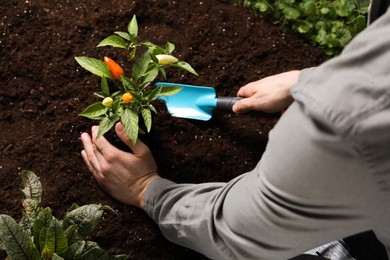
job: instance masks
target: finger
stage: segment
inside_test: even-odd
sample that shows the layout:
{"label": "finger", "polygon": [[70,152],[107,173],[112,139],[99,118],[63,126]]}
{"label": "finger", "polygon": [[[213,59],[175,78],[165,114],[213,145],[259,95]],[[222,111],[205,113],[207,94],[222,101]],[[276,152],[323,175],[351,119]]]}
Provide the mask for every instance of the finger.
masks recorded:
{"label": "finger", "polygon": [[132,141],[126,132],[122,123],[117,123],[115,127],[115,130],[117,134],[121,141],[125,143],[133,152],[134,155],[138,157],[142,157],[143,155],[149,151],[149,149],[142,141],[138,139],[136,143],[134,144],[133,145]]}
{"label": "finger", "polygon": [[250,97],[256,93],[256,85],[252,82],[240,88],[237,94],[237,96],[244,97]]}
{"label": "finger", "polygon": [[233,108],[232,108],[234,113],[244,113],[249,111],[253,109],[253,103],[251,98],[245,98],[240,100],[234,104]]}
{"label": "finger", "polygon": [[81,140],[84,148],[83,153],[82,153],[84,161],[86,161],[87,166],[92,172],[93,170],[99,172],[100,170],[100,165],[98,160],[95,154],[94,147],[93,149],[93,144],[91,138],[88,133],[83,133],[81,136]]}
{"label": "finger", "polygon": [[[97,137],[97,135],[99,128],[98,126],[93,126],[91,132],[92,130],[92,141],[96,146],[96,147],[100,153],[104,156],[105,155],[112,154],[115,152],[116,148],[103,136]],[[97,153],[96,153],[97,155],[99,154]]]}
{"label": "finger", "polygon": [[84,161],[90,172],[94,174],[95,170],[96,171],[91,164],[89,160],[85,150],[82,150],[81,153],[81,155]]}

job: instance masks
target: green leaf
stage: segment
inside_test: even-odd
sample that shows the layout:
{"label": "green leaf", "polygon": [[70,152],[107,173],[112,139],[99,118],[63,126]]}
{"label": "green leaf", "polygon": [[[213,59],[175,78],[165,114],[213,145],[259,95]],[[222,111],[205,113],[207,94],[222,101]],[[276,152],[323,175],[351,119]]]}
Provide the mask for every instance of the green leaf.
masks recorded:
{"label": "green leaf", "polygon": [[107,96],[111,95],[110,94],[110,93],[106,77],[102,77],[101,80],[101,89],[103,93]]}
{"label": "green leaf", "polygon": [[152,101],[156,99],[159,95],[162,89],[161,85],[160,87],[156,87],[153,89],[146,92],[145,91],[144,98],[145,98],[149,101]]}
{"label": "green leaf", "polygon": [[106,255],[103,249],[102,250],[96,242],[87,241],[84,247],[80,257],[81,259],[90,260],[100,259],[102,257]]}
{"label": "green leaf", "polygon": [[123,75],[120,79],[122,84],[125,88],[125,90],[132,90],[136,91],[136,88],[134,83],[133,80],[124,76]]}
{"label": "green leaf", "polygon": [[42,251],[41,254],[42,257],[40,257],[44,260],[51,260],[53,258],[54,252],[53,253],[50,249],[45,247]]}
{"label": "green leaf", "polygon": [[358,15],[360,16],[356,17],[356,20],[354,28],[355,31],[354,34],[355,35],[359,32],[363,30],[366,26],[366,17],[362,15]]}
{"label": "green leaf", "polygon": [[65,230],[66,238],[67,236],[68,245],[70,246],[75,243],[82,240],[82,238],[79,234],[77,225],[71,225]]}
{"label": "green leaf", "polygon": [[86,242],[84,241],[77,241],[77,242],[72,244],[68,249],[64,256],[65,259],[81,259],[81,256],[85,246]]}
{"label": "green leaf", "polygon": [[0,217],[0,239],[8,255],[11,259],[24,260],[39,260],[40,256],[39,251],[31,240],[27,232],[24,231],[21,226],[18,225],[14,219],[7,215],[1,214]]}
{"label": "green leaf", "polygon": [[[158,68],[159,70],[159,74],[160,72],[164,79],[166,79],[167,78],[166,73],[166,72],[163,66],[159,66]],[[174,65],[175,64],[171,64],[170,66]]]}
{"label": "green leaf", "polygon": [[182,89],[182,87],[174,86],[163,86],[165,87],[160,87],[162,88],[158,95],[159,96],[171,96],[181,91]]}
{"label": "green leaf", "polygon": [[143,41],[145,42],[141,42],[140,45],[145,46],[148,48],[149,52],[155,55],[160,54],[166,53],[166,50],[163,48],[155,44],[148,41]]}
{"label": "green leaf", "polygon": [[47,228],[45,229],[49,228],[51,222],[53,218],[51,209],[48,207],[47,207],[42,210],[39,213],[33,225],[33,234],[35,243],[38,248],[38,249],[40,252],[43,248],[39,242],[42,229]]}
{"label": "green leaf", "polygon": [[100,42],[97,46],[98,47],[108,46],[112,46],[114,47],[126,49],[126,44],[123,38],[120,37],[115,35],[111,35]]}
{"label": "green leaf", "polygon": [[54,253],[51,260],[63,260],[65,259],[61,257],[55,253]]}
{"label": "green leaf", "polygon": [[179,68],[189,72],[193,74],[198,76],[198,75],[195,70],[191,67],[191,65],[186,62],[182,61],[179,61],[179,62],[171,64],[169,65],[171,66]]}
{"label": "green leaf", "polygon": [[30,223],[30,224],[35,220],[38,215],[40,209],[40,205],[39,201],[32,199],[24,199],[23,201],[24,215]]}
{"label": "green leaf", "polygon": [[325,44],[327,42],[327,38],[328,38],[327,34],[325,30],[321,29],[322,30],[319,30],[317,35],[315,39],[317,43],[318,42],[320,44]]}
{"label": "green leaf", "polygon": [[117,32],[113,32],[118,35],[124,39],[130,41],[131,41],[131,39],[130,34],[126,32],[116,31]]}
{"label": "green leaf", "polygon": [[159,63],[159,61],[156,56],[156,55],[151,52],[149,53],[152,61],[157,64]]}
{"label": "green leaf", "polygon": [[153,67],[153,68],[146,72],[146,73],[143,77],[143,82],[148,83],[149,83],[155,80],[158,75],[159,70],[158,69],[157,67]]}
{"label": "green leaf", "polygon": [[137,80],[143,75],[144,75],[147,70],[151,60],[151,58],[148,52],[145,52],[136,62],[133,67],[132,71],[132,75],[135,80]]}
{"label": "green leaf", "polygon": [[138,123],[139,119],[137,111],[134,111],[130,109],[125,109],[121,117],[121,121],[125,129],[125,130],[134,145],[136,142],[138,137],[139,127]]}
{"label": "green leaf", "polygon": [[150,110],[156,114],[157,114],[157,112],[155,108],[151,103],[149,106],[148,106]]}
{"label": "green leaf", "polygon": [[136,50],[138,49],[135,48],[133,48],[130,50],[128,56],[129,54],[129,59],[132,60],[134,59],[136,55]]}
{"label": "green leaf", "polygon": [[298,23],[297,24],[298,27],[297,28],[298,32],[303,34],[307,33],[312,29],[313,25],[312,23],[306,21],[303,21]]}
{"label": "green leaf", "polygon": [[99,124],[99,129],[97,134],[97,138],[103,135],[111,129],[115,124],[118,119],[117,117],[106,117],[102,119]]}
{"label": "green leaf", "polygon": [[79,65],[88,71],[100,77],[104,77],[112,79],[112,77],[108,67],[107,66],[103,61],[97,59],[84,56],[77,56],[79,57],[75,57],[75,58]]}
{"label": "green leaf", "polygon": [[320,10],[321,14],[328,14],[330,11],[331,10],[327,7],[322,7]]}
{"label": "green leaf", "polygon": [[115,99],[115,100],[112,106],[113,111],[118,112],[116,111],[120,108],[121,100],[122,99],[119,98]]}
{"label": "green leaf", "polygon": [[345,46],[352,38],[352,36],[350,32],[351,31],[345,30],[343,34],[339,37],[339,41],[341,46]]}
{"label": "green leaf", "polygon": [[297,19],[300,15],[300,13],[298,9],[290,7],[287,7],[284,11],[286,19],[290,19],[293,20]]}
{"label": "green leaf", "polygon": [[91,119],[97,119],[108,111],[108,107],[104,106],[100,101],[89,106],[82,112],[78,115]]}
{"label": "green leaf", "polygon": [[68,248],[68,244],[66,235],[64,231],[62,230],[62,226],[58,220],[54,218],[51,222],[51,223],[46,233],[46,241],[45,248],[49,249],[52,252],[57,254],[61,256],[62,255],[66,252]]}
{"label": "green leaf", "polygon": [[340,6],[336,11],[337,15],[339,15],[341,17],[347,17],[350,13],[347,8],[346,6]]}
{"label": "green leaf", "polygon": [[269,9],[269,5],[265,3],[259,2],[255,4],[255,8],[261,12],[265,12]]}
{"label": "green leaf", "polygon": [[176,46],[172,43],[168,42],[165,44],[165,48],[164,48],[167,53],[170,54],[174,51],[175,47]]}
{"label": "green leaf", "polygon": [[104,99],[104,98],[108,96],[102,92],[94,92],[94,95],[100,98]]}
{"label": "green leaf", "polygon": [[107,205],[101,205],[100,210],[106,210],[110,211],[118,216],[118,213],[111,207]]}
{"label": "green leaf", "polygon": [[304,1],[301,5],[302,8],[305,15],[311,15],[315,10],[315,0],[306,0],[308,1]]}
{"label": "green leaf", "polygon": [[151,110],[148,108],[142,108],[141,112],[142,114],[147,131],[148,132],[150,132],[152,124],[152,119]]}
{"label": "green leaf", "polygon": [[77,208],[79,208],[79,205],[76,203],[72,203],[71,207],[68,208],[67,212],[69,212]]}
{"label": "green leaf", "polygon": [[25,198],[35,200],[39,202],[41,201],[42,193],[43,189],[40,181],[38,177],[34,172],[26,170],[24,170],[20,173],[21,175],[23,188],[22,191],[25,197]]}
{"label": "green leaf", "polygon": [[101,205],[93,204],[85,205],[78,208],[67,213],[63,220],[63,228],[66,229],[72,225],[77,225],[79,233],[82,237],[85,237],[91,233],[101,219],[103,212]]}
{"label": "green leaf", "polygon": [[135,14],[129,23],[128,26],[128,31],[131,36],[135,40],[138,36],[138,25],[137,20]]}
{"label": "green leaf", "polygon": [[46,239],[47,229],[49,229],[45,227],[41,229],[39,235],[38,240],[34,240],[36,245],[39,247],[39,251],[42,253],[44,250],[46,242]]}
{"label": "green leaf", "polygon": [[143,41],[139,43],[141,44],[139,45],[145,46],[149,48],[159,47],[157,45],[149,41]]}

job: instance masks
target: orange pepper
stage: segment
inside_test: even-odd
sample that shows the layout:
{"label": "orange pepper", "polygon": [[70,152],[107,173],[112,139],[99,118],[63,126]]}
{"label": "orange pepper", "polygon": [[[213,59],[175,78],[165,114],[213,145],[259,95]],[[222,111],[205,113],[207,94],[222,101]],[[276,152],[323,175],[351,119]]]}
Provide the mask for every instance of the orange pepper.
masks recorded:
{"label": "orange pepper", "polygon": [[115,62],[115,61],[110,58],[105,56],[104,59],[105,64],[107,65],[113,78],[117,80],[120,79],[121,76],[124,75],[124,71],[120,65]]}
{"label": "orange pepper", "polygon": [[133,98],[132,94],[127,92],[128,93],[124,93],[122,96],[122,99],[125,104],[130,103],[133,99]]}

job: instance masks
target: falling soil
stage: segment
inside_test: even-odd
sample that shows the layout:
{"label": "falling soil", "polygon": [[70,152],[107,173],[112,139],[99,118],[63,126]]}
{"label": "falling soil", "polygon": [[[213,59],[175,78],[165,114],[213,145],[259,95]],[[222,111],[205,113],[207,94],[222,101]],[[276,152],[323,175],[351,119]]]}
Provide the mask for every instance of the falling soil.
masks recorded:
{"label": "falling soil", "polygon": [[[111,205],[120,214],[105,213],[104,218],[89,239],[96,242],[111,254],[127,253],[131,252],[135,259],[181,259],[188,258],[205,259],[201,255],[168,242],[161,234],[157,226],[142,210],[116,202],[101,190],[85,166],[80,155],[82,147],[79,137],[82,132],[89,131],[94,122],[82,118],[77,115],[88,105],[99,100],[92,93],[99,90],[100,82],[97,77],[82,69],[75,61],[74,57],[83,55],[100,58],[105,55],[119,59],[124,55],[119,49],[95,47],[101,40],[115,31],[124,31],[133,14],[137,16],[141,38],[162,45],[169,41],[176,44],[175,55],[193,65],[200,76],[195,76],[173,69],[168,69],[168,77],[171,82],[194,84],[214,87],[220,96],[236,95],[239,88],[245,84],[276,73],[318,65],[326,60],[319,50],[310,46],[296,34],[285,32],[239,6],[214,0],[205,1],[181,0],[112,0],[108,1],[88,0],[1,0],[0,5],[0,84],[0,184],[0,213],[10,215],[17,219],[21,218],[21,197],[19,172],[24,169],[32,170],[39,176],[44,188],[43,206],[51,207],[56,218],[62,218],[68,208],[74,203],[81,205],[95,203]],[[154,125],[151,133],[141,137],[150,147],[159,165],[159,174],[179,183],[197,183],[215,181],[228,181],[236,176],[253,169],[266,147],[268,133],[277,121],[278,116],[252,115],[240,115],[216,113],[210,121],[204,122],[170,117],[163,103],[157,103],[158,114],[154,118]],[[4,251],[0,257],[5,258]]]}

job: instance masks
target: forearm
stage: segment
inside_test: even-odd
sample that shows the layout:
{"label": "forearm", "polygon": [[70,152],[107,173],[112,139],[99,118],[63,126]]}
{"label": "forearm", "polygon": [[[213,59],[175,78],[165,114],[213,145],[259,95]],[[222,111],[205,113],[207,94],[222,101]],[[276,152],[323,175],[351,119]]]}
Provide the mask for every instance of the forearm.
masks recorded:
{"label": "forearm", "polygon": [[229,188],[226,183],[208,183],[195,185],[187,184],[177,184],[165,179],[159,179],[151,182],[148,187],[145,198],[145,209],[152,219],[156,221],[165,237],[175,243],[202,253],[212,258],[219,258],[226,249],[224,243],[220,241],[220,236],[216,233],[214,222],[215,211]]}
{"label": "forearm", "polygon": [[372,176],[366,174],[366,170],[352,147],[343,142],[339,138],[317,128],[314,122],[307,118],[297,104],[293,104],[272,132],[268,146],[262,160],[254,170],[238,177],[228,183],[211,183],[194,185],[188,184],[178,184],[162,179],[151,182],[145,195],[145,209],[156,222],[164,235],[173,242],[195,250],[213,259],[287,259],[324,243],[360,232],[369,228],[366,212],[374,212],[381,208],[373,202],[379,202],[373,184]]}

